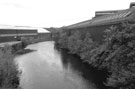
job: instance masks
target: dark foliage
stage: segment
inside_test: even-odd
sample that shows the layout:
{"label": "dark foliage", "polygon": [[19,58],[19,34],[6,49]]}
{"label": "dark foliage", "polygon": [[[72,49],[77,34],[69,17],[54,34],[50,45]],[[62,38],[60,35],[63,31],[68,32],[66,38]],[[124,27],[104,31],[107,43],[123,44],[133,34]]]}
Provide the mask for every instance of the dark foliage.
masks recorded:
{"label": "dark foliage", "polygon": [[61,30],[57,36],[56,44],[61,48],[65,48],[69,50],[70,52],[70,53],[79,55],[82,59],[82,60],[86,61],[91,65],[99,69],[107,69],[110,73],[106,79],[107,80],[105,84],[107,86],[109,86],[113,88],[122,89],[134,89],[135,85],[135,36],[134,25],[125,23],[127,24],[122,24],[121,28],[118,29],[117,27],[113,26],[108,29],[105,31],[106,35],[105,34],[105,39],[104,43],[100,44],[92,40],[90,33],[86,32],[87,33],[81,33],[78,31],[70,35],[67,29]]}
{"label": "dark foliage", "polygon": [[18,73],[17,67],[14,61],[14,56],[15,56],[12,52],[12,48],[10,46],[6,46],[6,47],[0,49],[0,88],[4,89],[8,89],[6,88],[10,89],[14,89],[18,87],[19,83],[19,75],[18,77],[19,71]]}
{"label": "dark foliage", "polygon": [[94,53],[94,57],[89,61],[93,64],[98,66],[99,67],[104,68],[104,67],[108,69],[111,73],[111,74],[107,80],[107,81],[106,85],[109,86],[116,87],[122,89],[134,89],[135,83],[135,39],[134,26],[129,24],[124,24],[123,27],[123,29],[117,29],[116,27],[112,27],[106,31],[107,35],[106,36],[105,43],[97,48],[99,49],[97,50],[102,50],[95,54]]}

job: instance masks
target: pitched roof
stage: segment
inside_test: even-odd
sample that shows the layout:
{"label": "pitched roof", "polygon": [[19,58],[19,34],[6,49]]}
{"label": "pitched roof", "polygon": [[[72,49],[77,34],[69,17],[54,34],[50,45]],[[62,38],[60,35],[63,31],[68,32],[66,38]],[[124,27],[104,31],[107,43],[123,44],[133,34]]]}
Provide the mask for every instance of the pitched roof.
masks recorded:
{"label": "pitched roof", "polygon": [[101,16],[93,18],[93,19],[85,21],[75,24],[68,26],[66,27],[70,29],[80,28],[92,26],[97,26],[102,25],[113,24],[125,21],[133,19],[135,15],[135,8],[128,8],[130,9],[122,10],[118,11],[117,13],[106,15]]}
{"label": "pitched roof", "polygon": [[88,27],[90,24],[91,20],[88,20],[78,23],[67,26],[66,28],[70,29],[74,29],[75,27],[75,29],[79,28]]}
{"label": "pitched roof", "polygon": [[90,24],[91,26],[94,25],[103,25],[107,24],[120,22],[123,21],[130,20],[132,18],[132,14],[134,14],[135,12],[135,8],[130,8],[130,9],[118,11],[119,12],[109,15],[102,16],[95,18],[93,18]]}

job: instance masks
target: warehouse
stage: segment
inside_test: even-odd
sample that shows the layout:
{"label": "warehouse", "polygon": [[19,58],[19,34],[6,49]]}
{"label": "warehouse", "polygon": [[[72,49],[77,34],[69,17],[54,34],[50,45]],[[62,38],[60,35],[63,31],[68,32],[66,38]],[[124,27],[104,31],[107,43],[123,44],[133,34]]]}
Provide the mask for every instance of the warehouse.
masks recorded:
{"label": "warehouse", "polygon": [[113,25],[119,27],[120,27],[120,23],[121,25],[124,21],[125,22],[135,23],[135,3],[131,3],[130,6],[130,8],[128,9],[123,10],[109,11],[99,11],[95,13],[95,17],[92,18],[92,19],[85,21],[75,24],[67,26],[66,28],[70,30],[69,31],[71,34],[75,32],[77,30],[82,31],[80,32],[84,32],[89,31],[94,40],[101,42],[103,41],[104,35],[103,35],[105,30],[112,26]]}
{"label": "warehouse", "polygon": [[21,27],[7,26],[1,26],[0,29],[0,42],[16,41],[18,41],[26,37],[32,38],[36,38],[38,33],[37,34],[37,29],[30,28],[26,27]]}
{"label": "warehouse", "polygon": [[4,26],[0,25],[0,43],[5,42],[16,41],[20,41],[26,39],[37,39],[46,41],[51,40],[51,33],[47,30],[43,28],[39,27],[35,27],[21,26],[10,26],[6,25]]}
{"label": "warehouse", "polygon": [[40,39],[44,39],[45,41],[50,40],[51,40],[52,37],[50,32],[44,28],[38,28],[38,38]]}

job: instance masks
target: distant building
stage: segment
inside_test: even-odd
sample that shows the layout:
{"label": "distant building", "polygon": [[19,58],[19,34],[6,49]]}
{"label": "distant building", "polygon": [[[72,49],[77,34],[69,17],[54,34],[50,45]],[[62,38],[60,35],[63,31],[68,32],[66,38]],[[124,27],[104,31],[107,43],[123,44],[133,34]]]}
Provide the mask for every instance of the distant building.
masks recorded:
{"label": "distant building", "polygon": [[37,28],[38,30],[38,38],[47,40],[51,40],[52,36],[51,38],[51,32],[43,28]]}
{"label": "distant building", "polygon": [[0,25],[0,43],[3,42],[16,41],[20,41],[24,39],[33,39],[38,38],[48,40],[46,39],[51,39],[51,34],[48,30],[41,28],[34,27],[24,26],[16,26],[4,25]]}
{"label": "distant building", "polygon": [[24,37],[35,38],[37,37],[37,29],[32,28],[22,27],[8,26],[0,26],[0,42],[16,41],[18,41],[24,38]]}
{"label": "distant building", "polygon": [[114,11],[96,11],[95,13],[95,17],[94,18],[101,16],[107,15],[111,15],[116,13],[120,11],[121,10],[116,10]]}
{"label": "distant building", "polygon": [[130,3],[130,8],[134,8],[135,6],[135,2],[131,2],[133,3]]}

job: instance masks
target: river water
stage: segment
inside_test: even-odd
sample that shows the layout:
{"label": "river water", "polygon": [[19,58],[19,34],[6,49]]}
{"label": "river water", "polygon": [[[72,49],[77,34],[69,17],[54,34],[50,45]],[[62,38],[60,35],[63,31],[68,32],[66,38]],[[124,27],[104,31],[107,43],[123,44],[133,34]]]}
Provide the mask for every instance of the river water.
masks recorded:
{"label": "river water", "polygon": [[[86,68],[78,59],[64,53],[62,53],[54,49],[54,42],[52,41],[46,41],[48,42],[43,42],[29,45],[25,48],[28,49],[37,50],[20,56],[19,56],[15,58],[17,65],[18,63],[19,69],[22,72],[20,76],[20,87],[23,89],[96,89],[95,85],[90,81],[88,81],[94,77],[89,77],[90,79],[88,80],[84,73],[86,72],[87,74]],[[89,76],[91,76],[90,74]]]}

